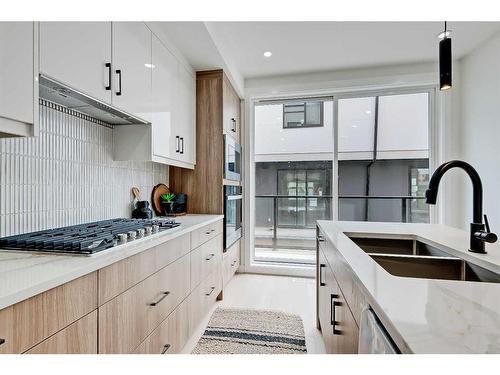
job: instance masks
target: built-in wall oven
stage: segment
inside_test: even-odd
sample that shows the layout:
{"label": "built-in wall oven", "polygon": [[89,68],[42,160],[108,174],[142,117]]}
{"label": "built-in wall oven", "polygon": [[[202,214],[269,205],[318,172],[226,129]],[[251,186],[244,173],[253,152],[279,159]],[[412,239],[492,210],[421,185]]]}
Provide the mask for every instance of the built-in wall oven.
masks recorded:
{"label": "built-in wall oven", "polygon": [[224,139],[224,143],[225,147],[224,154],[224,178],[228,180],[237,181],[241,181],[242,167],[242,150],[241,145],[237,143],[231,136],[225,134]]}
{"label": "built-in wall oven", "polygon": [[242,204],[243,200],[242,191],[242,187],[240,186],[225,185],[224,188],[224,252],[234,244],[238,239],[242,237]]}

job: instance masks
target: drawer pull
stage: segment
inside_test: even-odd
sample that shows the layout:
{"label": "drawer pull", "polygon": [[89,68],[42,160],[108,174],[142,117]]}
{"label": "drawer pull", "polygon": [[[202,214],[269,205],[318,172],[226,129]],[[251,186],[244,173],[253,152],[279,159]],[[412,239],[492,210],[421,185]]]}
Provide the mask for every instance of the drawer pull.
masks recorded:
{"label": "drawer pull", "polygon": [[1,339],[0,337],[0,345],[4,344],[5,343],[5,339]]}
{"label": "drawer pull", "polygon": [[324,242],[325,240],[323,236],[319,235],[317,237],[318,242]]}
{"label": "drawer pull", "polygon": [[320,264],[319,276],[319,280],[320,286],[326,286],[326,284],[323,280],[322,274],[323,274],[322,270],[327,266],[324,264]]}
{"label": "drawer pull", "polygon": [[162,296],[157,301],[150,303],[150,306],[155,306],[157,305],[167,297],[170,293],[169,291],[165,291],[167,292],[162,292]]}
{"label": "drawer pull", "polygon": [[207,261],[208,261],[212,259],[215,255],[216,254],[212,253],[206,258],[204,259]]}
{"label": "drawer pull", "polygon": [[336,313],[335,309],[337,306],[341,306],[341,302],[340,301],[336,301],[334,300],[339,298],[339,296],[335,294],[331,294],[331,324],[333,328],[333,335],[340,334],[341,334],[341,331],[335,328],[337,323],[336,318]]}
{"label": "drawer pull", "polygon": [[215,287],[211,287],[211,289],[209,293],[206,293],[206,296],[210,296],[212,294],[215,289]]}
{"label": "drawer pull", "polygon": [[215,232],[215,229],[211,229],[210,232]]}
{"label": "drawer pull", "polygon": [[207,235],[211,234],[211,231],[208,231],[204,233],[208,234]]}
{"label": "drawer pull", "polygon": [[236,260],[231,263],[231,267],[234,267],[237,262]]}
{"label": "drawer pull", "polygon": [[166,352],[170,349],[171,345],[170,344],[166,344],[166,346],[165,344],[161,353],[162,354],[166,354]]}

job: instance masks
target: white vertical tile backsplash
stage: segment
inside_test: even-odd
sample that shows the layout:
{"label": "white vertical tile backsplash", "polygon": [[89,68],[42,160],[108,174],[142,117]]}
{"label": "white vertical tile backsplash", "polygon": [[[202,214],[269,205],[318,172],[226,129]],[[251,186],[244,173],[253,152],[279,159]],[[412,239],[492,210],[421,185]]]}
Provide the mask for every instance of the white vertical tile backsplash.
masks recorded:
{"label": "white vertical tile backsplash", "polygon": [[80,116],[75,112],[42,100],[40,106],[40,136],[35,138],[12,138],[0,139],[0,236],[4,236],[81,223],[118,217],[130,217],[132,197],[131,188],[136,185],[141,191],[142,199],[149,199],[152,188],[160,182],[168,184],[168,166],[149,162],[113,161],[113,130],[89,118]]}

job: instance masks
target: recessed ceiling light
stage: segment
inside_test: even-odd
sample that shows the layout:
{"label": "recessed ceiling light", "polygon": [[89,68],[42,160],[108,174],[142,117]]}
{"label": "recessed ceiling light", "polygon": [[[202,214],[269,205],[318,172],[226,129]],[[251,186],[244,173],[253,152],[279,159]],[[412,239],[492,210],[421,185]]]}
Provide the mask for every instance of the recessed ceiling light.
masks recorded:
{"label": "recessed ceiling light", "polygon": [[268,58],[272,56],[272,52],[270,51],[265,51],[264,53],[264,57],[267,57]]}
{"label": "recessed ceiling light", "polygon": [[155,67],[155,65],[154,64],[146,63],[143,65],[147,68],[154,69]]}

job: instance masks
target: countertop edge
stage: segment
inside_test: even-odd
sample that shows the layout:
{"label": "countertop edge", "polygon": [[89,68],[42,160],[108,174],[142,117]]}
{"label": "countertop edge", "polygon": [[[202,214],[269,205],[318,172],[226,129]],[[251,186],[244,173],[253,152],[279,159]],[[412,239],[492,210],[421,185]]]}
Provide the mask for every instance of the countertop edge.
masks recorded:
{"label": "countertop edge", "polygon": [[[120,246],[89,256],[81,257],[91,263],[89,264],[83,264],[80,267],[76,266],[68,271],[68,272],[58,276],[51,280],[43,281],[37,284],[15,292],[13,294],[0,297],[0,310],[4,309],[35,296],[74,280],[78,278],[92,273],[112,264],[150,249],[163,243],[169,241],[205,226],[223,219],[224,215],[206,215],[207,216],[214,216],[196,224],[190,225],[185,228],[178,229],[173,232],[161,232],[154,238],[149,237],[121,246],[134,245],[137,247],[124,251]],[[155,241],[149,247],[146,242],[141,243],[142,241]],[[192,217],[205,215],[190,215]],[[56,257],[60,255],[50,255]]]}

